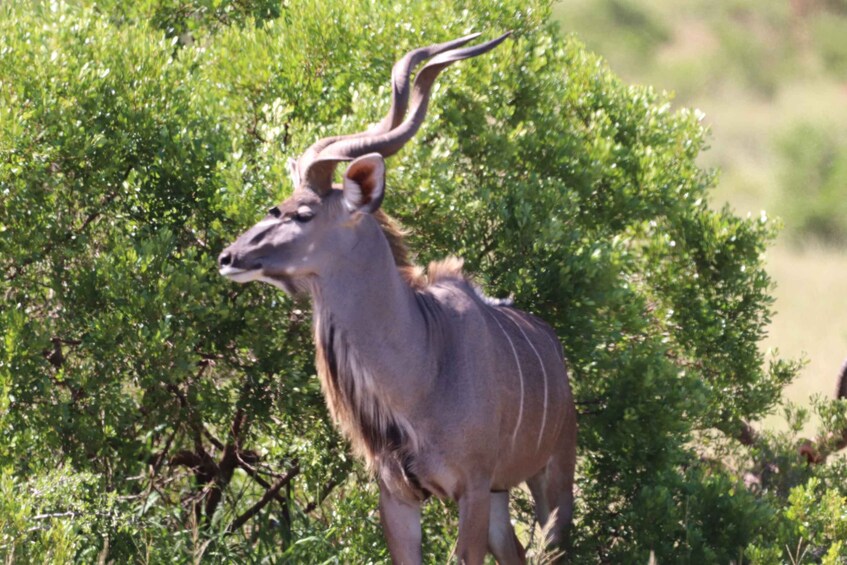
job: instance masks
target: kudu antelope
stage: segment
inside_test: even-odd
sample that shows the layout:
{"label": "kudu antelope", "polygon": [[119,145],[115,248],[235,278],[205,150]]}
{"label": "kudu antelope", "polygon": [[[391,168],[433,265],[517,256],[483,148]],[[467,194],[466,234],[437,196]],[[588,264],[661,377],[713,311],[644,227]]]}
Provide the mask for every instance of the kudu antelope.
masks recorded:
{"label": "kudu antelope", "polygon": [[[453,62],[486,53],[506,37],[462,49],[476,34],[412,51],[396,63],[392,72],[393,94],[390,112],[381,122],[363,133],[326,138],[315,143],[290,167],[296,190],[219,256],[220,273],[236,282],[265,281],[293,294],[306,293],[311,296],[319,378],[332,417],[379,482],[381,519],[394,563],[421,563],[421,504],[430,494],[458,501],[459,528],[456,554],[460,562],[479,564],[488,550],[502,563],[524,563],[524,553],[509,519],[508,489],[527,481],[540,523],[553,520],[549,542],[560,542],[567,534],[572,516],[576,437],[575,411],[560,343],[552,329],[536,317],[486,297],[463,275],[458,258],[431,264],[425,277],[410,264],[400,231],[379,209],[384,193],[385,158],[396,153],[418,131],[426,112],[432,84],[440,71]],[[332,186],[335,165],[349,160],[341,186]],[[430,58],[414,79],[410,113],[406,117],[412,69]]]}

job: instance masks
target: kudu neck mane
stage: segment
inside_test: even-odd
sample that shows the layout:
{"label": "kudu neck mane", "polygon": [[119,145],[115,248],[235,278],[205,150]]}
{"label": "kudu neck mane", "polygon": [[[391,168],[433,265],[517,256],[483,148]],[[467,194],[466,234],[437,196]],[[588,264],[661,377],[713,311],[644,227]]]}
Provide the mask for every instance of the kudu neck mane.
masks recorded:
{"label": "kudu neck mane", "polygon": [[399,224],[396,220],[381,210],[377,210],[372,215],[380,227],[389,244],[395,263],[399,269],[414,267],[414,264],[410,257],[410,253],[405,241],[407,233]]}
{"label": "kudu neck mane", "polygon": [[373,215],[380,227],[389,244],[395,264],[403,280],[414,290],[422,290],[440,280],[448,278],[465,280],[476,287],[474,283],[467,278],[462,269],[463,263],[461,259],[451,256],[442,260],[430,262],[425,273],[422,267],[414,263],[405,240],[407,233],[392,217],[378,209]]}

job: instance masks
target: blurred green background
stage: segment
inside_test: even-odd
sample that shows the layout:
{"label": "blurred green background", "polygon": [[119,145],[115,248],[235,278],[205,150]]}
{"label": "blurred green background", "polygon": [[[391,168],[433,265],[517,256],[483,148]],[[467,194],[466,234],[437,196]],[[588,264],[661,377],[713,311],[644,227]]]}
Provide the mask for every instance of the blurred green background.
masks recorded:
{"label": "blurred green background", "polygon": [[567,0],[554,4],[554,13],[564,31],[576,33],[593,51],[605,57],[614,71],[629,82],[649,85],[674,93],[674,106],[698,108],[711,131],[711,148],[700,155],[701,166],[718,169],[721,175],[710,204],[717,208],[727,203],[739,215],[775,215],[785,224],[782,234],[767,256],[768,270],[777,283],[774,319],[763,347],[776,349],[787,358],[805,357],[809,362],[798,379],[785,390],[788,400],[807,404],[810,394],[832,395],[838,370],[847,353],[847,0]]}

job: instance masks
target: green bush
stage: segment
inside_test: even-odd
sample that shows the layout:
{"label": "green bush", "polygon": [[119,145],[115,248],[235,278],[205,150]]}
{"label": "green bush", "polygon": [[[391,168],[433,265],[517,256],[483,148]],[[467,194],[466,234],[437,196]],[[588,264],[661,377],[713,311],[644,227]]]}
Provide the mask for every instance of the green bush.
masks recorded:
{"label": "green bush", "polygon": [[[792,428],[787,432],[769,434],[753,452],[758,461],[767,461],[760,473],[762,481],[757,487],[763,496],[771,499],[771,528],[747,547],[746,556],[755,563],[843,563],[847,555],[844,541],[847,537],[847,461],[842,457],[833,458],[825,465],[792,465],[798,453],[793,447],[805,443],[797,434],[808,421],[809,411],[792,406],[786,406],[787,418]],[[821,436],[829,440],[820,443],[830,450],[847,426],[847,403],[843,400],[824,400],[817,398],[812,405],[822,425]]]}
{"label": "green bush", "polygon": [[[0,328],[0,464],[7,503],[0,507],[1,555],[60,561],[243,562],[362,562],[386,560],[372,485],[329,425],[314,373],[308,309],[261,285],[233,286],[217,275],[214,258],[229,240],[290,191],[284,163],[322,135],[360,130],[388,111],[390,66],[404,50],[479,30],[489,35],[512,28],[515,37],[484,57],[459,64],[440,77],[428,118],[416,141],[389,162],[387,209],[408,227],[420,262],[457,252],[492,295],[513,294],[520,307],[544,314],[565,344],[581,409],[578,509],[574,558],[580,562],[646,562],[652,551],[660,562],[728,562],[780,542],[772,521],[787,508],[811,508],[817,485],[789,500],[777,492],[744,490],[743,462],[756,455],[734,442],[743,422],[768,414],[798,367],[774,358],[767,363],[757,346],[770,319],[770,283],[760,259],[775,230],[766,218],[743,219],[707,207],[713,177],[694,163],[704,144],[704,130],[692,111],[671,112],[668,100],[647,88],[626,86],[574,38],[560,35],[544,2],[438,3],[401,2],[390,7],[368,2],[183,2],[150,0],[136,4],[13,4],[0,7]],[[453,541],[456,519],[451,505],[434,502],[426,508],[425,543],[428,562],[444,562]],[[33,480],[65,485],[70,494],[49,504],[29,486]],[[526,502],[519,494],[515,506],[522,533],[533,528]],[[274,483],[280,487],[268,505],[261,501]],[[60,513],[46,525],[32,516]]]}
{"label": "green bush", "polygon": [[816,47],[819,51],[826,67],[833,75],[843,77],[847,69],[847,44],[841,32],[847,24],[847,3],[842,3],[840,7],[832,6],[833,12],[824,12],[816,15],[811,21],[812,33]]}
{"label": "green bush", "polygon": [[22,479],[5,468],[0,475],[0,542],[6,563],[62,563],[84,558],[92,561],[97,558],[99,542],[96,532],[109,525],[112,504],[108,496],[97,491],[97,478],[89,473],[76,471],[67,467],[62,467]]}
{"label": "green bush", "polygon": [[795,237],[802,239],[814,239],[824,243],[839,245],[847,242],[847,202],[844,198],[844,191],[847,186],[847,136],[830,126],[803,123],[793,127],[782,136],[778,145],[784,161],[781,187],[783,207],[781,211],[787,226]]}

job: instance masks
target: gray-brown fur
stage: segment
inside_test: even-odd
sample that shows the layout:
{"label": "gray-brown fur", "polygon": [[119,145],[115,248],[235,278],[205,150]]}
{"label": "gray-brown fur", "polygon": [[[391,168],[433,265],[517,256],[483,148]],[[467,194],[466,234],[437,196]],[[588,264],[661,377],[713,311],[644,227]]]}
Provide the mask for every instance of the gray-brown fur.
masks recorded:
{"label": "gray-brown fur", "polygon": [[525,481],[531,488],[539,521],[553,520],[550,542],[562,541],[572,516],[576,434],[575,410],[561,347],[552,329],[542,321],[503,302],[487,298],[463,273],[461,259],[451,258],[430,264],[426,272],[412,264],[400,228],[379,210],[385,178],[381,148],[397,149],[397,136],[409,138],[421,119],[435,74],[452,61],[473,56],[493,47],[503,38],[471,48],[443,52],[421,72],[427,74],[412,99],[412,117],[402,122],[390,114],[382,125],[400,124],[387,133],[354,135],[315,144],[300,162],[301,169],[322,160],[351,160],[340,187],[314,185],[328,181],[323,173],[302,178],[296,166],[291,174],[300,184],[291,196],[220,255],[221,273],[240,283],[260,279],[292,293],[308,293],[312,300],[318,372],[330,413],[358,456],[363,457],[380,483],[380,511],[392,560],[400,564],[421,562],[420,504],[429,494],[458,501],[459,531],[456,554],[461,562],[480,564],[488,551],[501,563],[522,563],[525,558],[509,521],[507,490]]}

